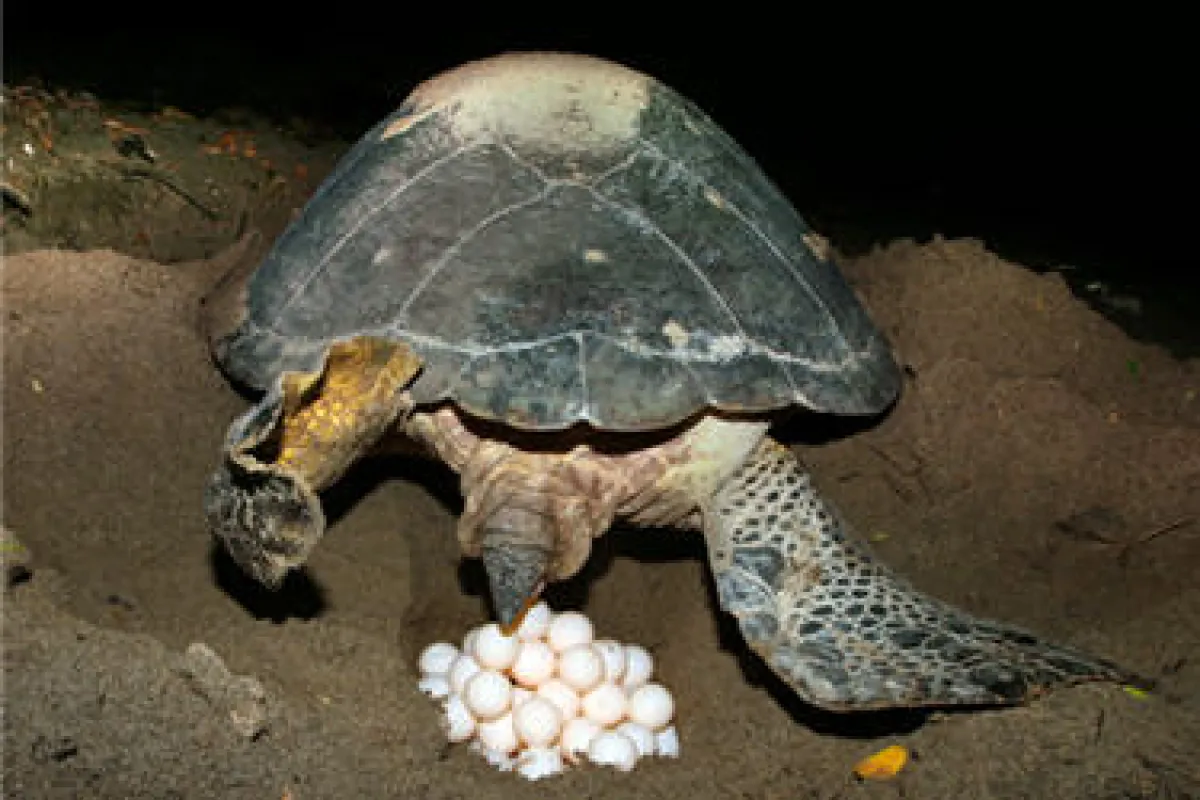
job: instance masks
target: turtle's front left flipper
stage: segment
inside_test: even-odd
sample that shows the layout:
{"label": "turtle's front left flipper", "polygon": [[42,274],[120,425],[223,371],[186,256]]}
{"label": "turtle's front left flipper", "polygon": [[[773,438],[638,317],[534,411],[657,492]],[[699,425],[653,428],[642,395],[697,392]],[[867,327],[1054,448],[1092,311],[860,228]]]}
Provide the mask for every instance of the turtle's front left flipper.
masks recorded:
{"label": "turtle's front left flipper", "polygon": [[965,704],[1014,704],[1028,699],[1053,686],[1096,680],[1131,682],[1137,680],[1111,663],[1042,640],[1022,630],[978,618],[918,592],[868,555],[862,546],[850,540],[843,522],[817,495],[804,468],[787,448],[766,438],[743,466],[716,494],[704,526],[721,605],[736,618],[751,647],[808,702],[832,710]]}
{"label": "turtle's front left flipper", "polygon": [[209,526],[241,568],[267,586],[278,587],[289,569],[302,565],[324,531],[325,521],[318,494],[338,479],[398,418],[411,412],[412,402],[406,389],[420,369],[420,359],[403,344],[365,336],[331,345],[322,364],[314,373],[285,372],[261,402],[233,423],[225,441],[222,462],[207,485],[203,506]]}

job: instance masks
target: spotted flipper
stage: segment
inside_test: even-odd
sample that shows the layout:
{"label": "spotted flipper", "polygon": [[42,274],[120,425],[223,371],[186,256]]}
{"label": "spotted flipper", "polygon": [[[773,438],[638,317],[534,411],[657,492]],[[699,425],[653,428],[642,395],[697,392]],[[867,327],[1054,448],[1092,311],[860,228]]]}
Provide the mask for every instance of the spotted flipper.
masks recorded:
{"label": "spotted flipper", "polygon": [[833,509],[820,499],[802,465],[789,450],[767,438],[743,466],[717,493],[705,530],[721,605],[736,618],[749,645],[808,702],[832,710],[972,704],[1015,704],[1032,698],[1050,687],[1094,680],[1132,682],[1136,679],[1111,663],[1042,640],[1017,628],[978,618],[914,590],[854,542]]}
{"label": "spotted flipper", "polygon": [[203,501],[210,530],[222,541],[235,562],[266,586],[277,587],[289,570],[303,564],[324,531],[325,521],[317,493],[335,482],[400,417],[410,412],[413,405],[405,389],[420,369],[420,359],[403,344],[367,337],[331,345],[321,368],[313,373],[285,373],[261,402],[233,423],[227,436],[222,463],[210,480]]}

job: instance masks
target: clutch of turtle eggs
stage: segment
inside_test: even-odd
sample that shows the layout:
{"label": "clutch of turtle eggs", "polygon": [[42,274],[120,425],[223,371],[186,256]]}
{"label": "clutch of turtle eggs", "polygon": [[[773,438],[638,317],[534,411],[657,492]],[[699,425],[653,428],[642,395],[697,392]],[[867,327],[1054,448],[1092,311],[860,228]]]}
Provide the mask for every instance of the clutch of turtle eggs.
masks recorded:
{"label": "clutch of turtle eggs", "polygon": [[442,728],[451,743],[466,743],[502,772],[514,770],[531,781],[563,772],[566,766],[588,762],[628,772],[643,756],[679,757],[679,740],[673,724],[674,700],[669,690],[651,680],[654,665],[651,654],[644,648],[607,639],[595,640],[593,625],[583,614],[571,611],[556,614],[542,601],[527,612],[513,635],[507,637],[494,622],[474,628],[465,636],[461,649],[445,641],[430,644],[419,658],[420,691],[442,703]]}

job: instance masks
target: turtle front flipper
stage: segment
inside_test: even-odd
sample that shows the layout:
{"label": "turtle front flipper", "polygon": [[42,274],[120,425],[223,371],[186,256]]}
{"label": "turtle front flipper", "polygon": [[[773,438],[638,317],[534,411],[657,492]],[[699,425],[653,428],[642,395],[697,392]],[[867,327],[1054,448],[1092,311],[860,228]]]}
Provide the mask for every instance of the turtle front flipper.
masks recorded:
{"label": "turtle front flipper", "polygon": [[324,531],[325,521],[318,494],[338,479],[398,418],[411,412],[412,402],[406,389],[420,369],[420,359],[404,344],[371,337],[361,337],[331,345],[320,368],[312,373],[284,372],[261,402],[233,423],[226,438],[222,462],[208,483],[203,504],[210,528],[240,567],[267,586],[277,587],[290,569],[302,565]]}
{"label": "turtle front flipper", "polygon": [[1016,704],[1031,698],[1053,686],[1096,680],[1131,682],[1138,680],[1111,663],[1042,640],[1022,630],[972,616],[941,601],[922,595],[869,555],[863,546],[849,539],[846,526],[816,492],[801,464],[787,448],[765,438],[741,469],[717,491],[704,525],[721,605],[736,618],[751,647],[807,701],[830,710],[975,704]]}

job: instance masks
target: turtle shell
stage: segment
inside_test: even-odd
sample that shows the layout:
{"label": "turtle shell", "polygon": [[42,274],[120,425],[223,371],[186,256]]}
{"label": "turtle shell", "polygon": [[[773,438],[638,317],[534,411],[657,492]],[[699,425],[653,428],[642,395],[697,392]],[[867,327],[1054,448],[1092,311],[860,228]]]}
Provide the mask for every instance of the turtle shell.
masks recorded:
{"label": "turtle shell", "polygon": [[820,411],[873,414],[891,402],[899,387],[899,372],[888,347],[815,234],[746,152],[689,100],[650,77],[602,59],[562,54],[514,54],[473,62],[428,81],[353,147],[247,281],[240,321],[214,344],[217,358],[233,377],[264,390],[285,370],[312,370],[332,341],[368,334],[406,341],[427,362],[412,391],[419,404],[451,401],[471,414],[528,429],[560,429],[582,422],[606,429],[643,430],[669,425],[705,409],[764,411],[796,404]]}

